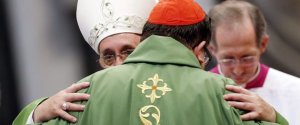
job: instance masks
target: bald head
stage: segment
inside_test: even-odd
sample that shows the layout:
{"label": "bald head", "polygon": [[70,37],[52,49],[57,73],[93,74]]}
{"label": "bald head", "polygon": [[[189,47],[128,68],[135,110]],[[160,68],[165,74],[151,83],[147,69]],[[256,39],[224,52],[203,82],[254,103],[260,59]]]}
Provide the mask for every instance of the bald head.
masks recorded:
{"label": "bald head", "polygon": [[229,31],[233,30],[238,25],[240,25],[246,23],[250,20],[251,24],[254,28],[257,45],[259,47],[261,44],[263,36],[266,35],[266,24],[264,16],[263,16],[261,11],[256,7],[248,2],[235,0],[228,0],[230,1],[225,1],[220,4],[217,5],[209,11],[209,16],[211,17],[212,21],[212,43],[217,46],[218,42],[217,40],[216,42],[216,31],[219,26],[223,26],[226,25],[226,29]]}

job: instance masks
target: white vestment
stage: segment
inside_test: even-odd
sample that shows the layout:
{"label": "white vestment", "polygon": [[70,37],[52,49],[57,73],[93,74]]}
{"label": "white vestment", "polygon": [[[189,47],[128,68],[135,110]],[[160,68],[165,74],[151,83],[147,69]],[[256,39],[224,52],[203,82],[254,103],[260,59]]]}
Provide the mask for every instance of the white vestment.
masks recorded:
{"label": "white vestment", "polygon": [[[293,76],[269,67],[263,64],[261,64],[256,75],[255,76],[251,81],[245,84],[242,86],[249,90],[256,93],[261,97],[267,102],[274,107],[276,111],[280,113],[281,115],[287,119],[290,125],[300,125],[300,78]],[[211,72],[215,72],[214,73],[223,75],[223,74],[219,65],[218,66],[212,69]]]}
{"label": "white vestment", "polygon": [[300,106],[300,79],[291,75],[285,73],[272,68],[269,68],[263,87],[248,89],[258,94],[259,95],[266,101],[273,106],[276,110],[277,111],[287,119],[290,125],[300,125],[300,109],[298,109]]}

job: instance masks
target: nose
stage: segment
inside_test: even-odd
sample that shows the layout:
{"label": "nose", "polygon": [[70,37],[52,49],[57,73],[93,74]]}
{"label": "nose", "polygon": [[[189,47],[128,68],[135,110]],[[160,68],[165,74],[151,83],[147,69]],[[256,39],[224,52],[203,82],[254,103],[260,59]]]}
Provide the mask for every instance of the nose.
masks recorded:
{"label": "nose", "polygon": [[123,59],[119,56],[117,56],[116,59],[115,65],[119,65],[123,64],[124,60],[125,59]]}
{"label": "nose", "polygon": [[233,73],[237,76],[241,76],[243,73],[244,72],[243,69],[242,65],[239,63],[237,63],[234,68],[233,71]]}

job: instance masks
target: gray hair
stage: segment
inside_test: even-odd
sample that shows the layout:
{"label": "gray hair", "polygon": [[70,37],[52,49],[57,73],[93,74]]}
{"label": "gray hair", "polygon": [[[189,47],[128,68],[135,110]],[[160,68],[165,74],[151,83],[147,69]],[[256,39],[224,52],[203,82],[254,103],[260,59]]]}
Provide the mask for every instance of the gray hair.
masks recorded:
{"label": "gray hair", "polygon": [[212,20],[211,24],[212,30],[212,42],[215,46],[216,44],[216,38],[215,34],[217,26],[221,23],[225,22],[228,24],[232,24],[232,23],[240,21],[240,23],[244,19],[249,17],[254,27],[255,32],[256,36],[257,45],[260,46],[262,41],[263,36],[266,35],[266,27],[267,27],[265,19],[261,11],[255,6],[245,1],[237,0],[227,0],[217,5],[213,8],[210,10],[208,15],[210,16]]}

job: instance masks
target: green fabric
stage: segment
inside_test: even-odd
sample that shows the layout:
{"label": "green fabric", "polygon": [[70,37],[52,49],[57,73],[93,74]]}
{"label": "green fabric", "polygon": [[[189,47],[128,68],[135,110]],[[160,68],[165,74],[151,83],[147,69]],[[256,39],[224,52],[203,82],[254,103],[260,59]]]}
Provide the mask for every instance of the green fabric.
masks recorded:
{"label": "green fabric", "polygon": [[[210,73],[205,71],[200,68],[199,63],[193,53],[180,43],[173,39],[168,37],[155,36],[151,36],[142,42],[132,54],[128,58],[123,65],[106,69],[93,74],[80,81],[81,82],[87,81],[90,82],[90,87],[81,91],[91,95],[88,101],[78,102],[86,105],[84,112],[73,112],[71,113],[79,119],[76,124],[89,125],[142,125],[141,118],[147,119],[144,124],[151,125],[200,125],[240,125],[244,124],[251,125],[255,125],[259,124],[266,125],[270,125],[273,123],[249,121],[243,123],[240,119],[239,112],[233,108],[229,106],[227,102],[223,99],[223,95],[227,93],[224,86],[233,82],[221,76]],[[71,124],[59,118],[43,123],[53,125],[62,125]],[[146,97],[152,93],[155,93],[152,99]],[[145,88],[143,92],[141,88]]]}
{"label": "green fabric", "polygon": [[41,98],[39,99],[34,101],[28,105],[23,109],[22,110],[15,119],[12,124],[15,125],[25,125],[30,114],[40,103],[47,99],[48,98]]}
{"label": "green fabric", "polygon": [[283,125],[289,125],[288,121],[278,112],[276,110],[276,123]]}

